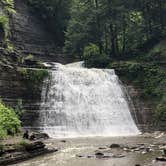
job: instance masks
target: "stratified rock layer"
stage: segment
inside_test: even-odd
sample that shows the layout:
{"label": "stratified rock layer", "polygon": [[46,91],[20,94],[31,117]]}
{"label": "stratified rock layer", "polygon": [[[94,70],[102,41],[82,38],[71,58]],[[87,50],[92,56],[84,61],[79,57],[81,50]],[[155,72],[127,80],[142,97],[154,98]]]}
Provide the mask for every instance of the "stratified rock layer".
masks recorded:
{"label": "stratified rock layer", "polygon": [[42,20],[35,15],[30,9],[26,2],[28,2],[25,0],[15,0],[15,6],[16,14],[13,14],[11,21],[12,41],[14,43],[14,47],[23,54],[25,55],[32,54],[39,58],[46,60],[52,59],[55,61],[64,62],[63,54],[61,53],[61,49],[56,46],[54,42],[57,39],[53,39],[51,34],[48,31]]}

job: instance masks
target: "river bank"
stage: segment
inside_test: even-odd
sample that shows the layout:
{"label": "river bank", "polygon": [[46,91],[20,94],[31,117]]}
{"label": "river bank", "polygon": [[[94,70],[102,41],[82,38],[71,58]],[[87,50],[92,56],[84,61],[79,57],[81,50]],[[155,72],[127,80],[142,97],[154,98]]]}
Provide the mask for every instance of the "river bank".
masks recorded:
{"label": "river bank", "polygon": [[155,159],[163,155],[163,151],[166,147],[166,134],[162,133],[155,133],[153,134],[144,134],[139,136],[133,137],[100,137],[65,139],[66,140],[60,139],[50,139],[44,141],[47,147],[52,148],[58,147],[60,150],[55,153],[53,153],[40,156],[15,165],[13,166],[37,166],[35,165],[44,166],[85,166],[83,165],[90,166],[111,166],[109,165],[116,166],[133,166],[137,165],[146,166],[165,166],[166,162],[160,162]]}
{"label": "river bank", "polygon": [[22,139],[24,138],[20,135],[12,137],[9,137],[3,140],[1,140],[0,145],[0,165],[4,165],[4,166],[20,162],[27,160],[31,158],[45,154],[52,153],[58,151],[58,149],[54,147],[54,148],[48,148],[44,142],[45,139],[48,139],[48,135],[43,133],[33,133],[29,139]]}

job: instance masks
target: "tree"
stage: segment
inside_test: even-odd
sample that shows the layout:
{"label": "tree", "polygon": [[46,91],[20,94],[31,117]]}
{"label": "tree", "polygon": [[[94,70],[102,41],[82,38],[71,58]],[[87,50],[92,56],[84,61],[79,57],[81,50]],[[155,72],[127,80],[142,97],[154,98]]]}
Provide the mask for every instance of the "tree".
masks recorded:
{"label": "tree", "polygon": [[47,27],[54,34],[55,42],[60,46],[64,46],[65,52],[73,58],[83,59],[83,51],[85,47],[92,43],[98,46],[101,54],[107,54],[111,57],[115,58],[119,58],[126,55],[129,52],[136,52],[143,44],[156,38],[165,36],[166,32],[165,23],[166,25],[166,20],[164,16],[166,13],[166,2],[163,0],[126,0],[128,1],[120,0],[53,0],[47,1],[43,0],[28,0],[33,8],[38,9],[38,15],[44,20]]}

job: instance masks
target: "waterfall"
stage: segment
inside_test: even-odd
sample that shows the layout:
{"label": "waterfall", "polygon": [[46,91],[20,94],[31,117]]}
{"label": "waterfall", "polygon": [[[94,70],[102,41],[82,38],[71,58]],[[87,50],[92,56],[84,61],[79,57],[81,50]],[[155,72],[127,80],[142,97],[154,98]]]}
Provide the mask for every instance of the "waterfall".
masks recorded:
{"label": "waterfall", "polygon": [[63,65],[56,63],[52,64],[53,66],[50,73],[51,76],[47,93],[46,92],[46,84],[44,84],[42,98],[43,102],[41,106],[40,117],[40,127],[42,127],[44,132],[48,133],[52,137],[76,137],[99,136],[127,136],[136,135],[140,133],[130,113],[129,105],[127,101],[126,96],[120,83],[118,78],[113,69],[88,69],[83,67],[82,62],[76,63],[67,65]]}

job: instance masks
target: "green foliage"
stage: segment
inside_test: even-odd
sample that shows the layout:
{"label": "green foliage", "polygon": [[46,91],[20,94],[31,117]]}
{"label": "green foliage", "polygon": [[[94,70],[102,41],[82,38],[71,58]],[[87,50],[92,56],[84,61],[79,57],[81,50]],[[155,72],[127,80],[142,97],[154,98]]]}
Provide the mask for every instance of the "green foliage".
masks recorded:
{"label": "green foliage", "polygon": [[7,108],[4,104],[0,103],[0,118],[1,116],[0,121],[0,139],[4,138],[7,135],[12,135],[16,134],[19,130],[20,126],[20,122],[16,114],[13,109],[9,108]]}
{"label": "green foliage", "polygon": [[90,43],[89,45],[85,47],[83,53],[83,57],[86,59],[91,57],[92,56],[98,56],[100,54],[98,46],[94,44]]}
{"label": "green foliage", "polygon": [[0,27],[3,29],[4,33],[4,38],[5,36],[4,40],[7,40],[9,33],[9,19],[7,15],[0,15]]}
{"label": "green foliage", "polygon": [[32,97],[40,91],[42,89],[40,89],[45,78],[48,77],[49,77],[49,73],[46,69],[34,70],[36,69],[32,70],[32,69],[19,68],[18,71],[19,72],[21,77],[22,77],[23,83],[28,88],[31,93],[30,94]]}
{"label": "green foliage", "polygon": [[8,12],[10,14],[15,14],[16,12],[14,9],[14,1],[12,0],[2,0],[2,3],[5,7],[5,12]]}
{"label": "green foliage", "polygon": [[24,69],[20,69],[19,71],[21,75],[22,75],[24,80],[30,82],[32,83],[30,84],[36,84],[38,86],[44,79],[44,78],[49,76],[49,75],[48,71],[44,69],[36,70]]}
{"label": "green foliage", "polygon": [[6,45],[5,51],[8,53],[10,53],[14,51],[14,49],[12,43],[10,41],[10,33],[9,18],[11,14],[15,14],[16,12],[14,8],[14,1],[12,0],[2,0],[1,2],[0,0],[0,5],[3,6],[3,10],[1,15],[0,16],[0,26],[4,33],[4,42]]}
{"label": "green foliage", "polygon": [[0,140],[7,137],[7,131],[2,128],[2,126],[0,126]]}
{"label": "green foliage", "polygon": [[96,0],[94,1],[90,0],[86,1],[80,0],[73,0],[70,11],[71,18],[69,21],[65,35],[66,39],[64,48],[67,53],[75,58],[75,57],[82,58],[84,47],[88,45],[88,43],[92,43],[96,44],[99,48],[101,52],[108,54],[113,58],[123,57],[130,52],[134,52],[136,53],[140,51],[139,48],[144,44],[154,38],[164,37],[166,33],[166,22],[164,18],[166,11],[166,6],[164,0],[157,1],[151,0],[140,0],[137,2],[130,0],[125,1],[123,0],[114,0],[110,1],[106,0]]}
{"label": "green foliage", "polygon": [[94,44],[90,43],[89,45],[84,48],[83,57],[84,63],[85,61],[85,66],[88,67],[102,68],[106,68],[104,67],[107,66],[110,61],[110,58],[104,54],[100,54],[100,51],[98,46]]}
{"label": "green foliage", "polygon": [[34,58],[35,57],[31,54],[30,54],[24,58],[26,59],[24,60],[33,60]]}

